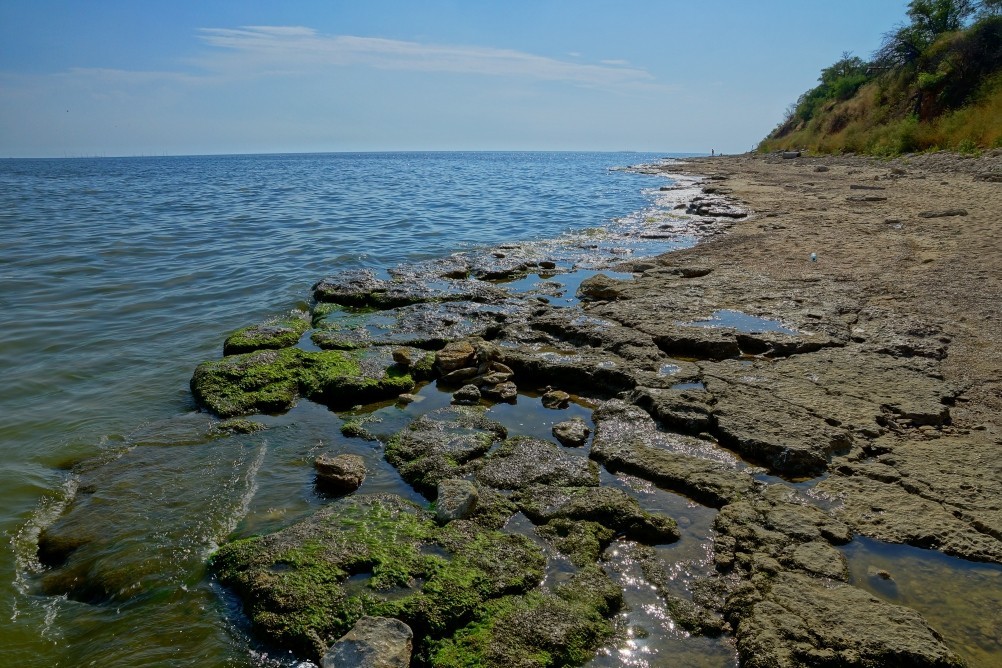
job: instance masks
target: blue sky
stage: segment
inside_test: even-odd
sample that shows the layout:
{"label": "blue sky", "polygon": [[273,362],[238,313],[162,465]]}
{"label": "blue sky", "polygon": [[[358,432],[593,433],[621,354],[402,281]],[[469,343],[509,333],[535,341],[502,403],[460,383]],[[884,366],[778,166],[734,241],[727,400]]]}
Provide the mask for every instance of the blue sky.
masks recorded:
{"label": "blue sky", "polygon": [[489,2],[449,0],[284,1],[0,0],[0,153],[1,157],[393,150],[621,150],[699,152],[748,150],[777,124],[788,104],[815,82],[820,71],[847,51],[868,58],[888,30],[904,19],[907,0],[552,0]]}

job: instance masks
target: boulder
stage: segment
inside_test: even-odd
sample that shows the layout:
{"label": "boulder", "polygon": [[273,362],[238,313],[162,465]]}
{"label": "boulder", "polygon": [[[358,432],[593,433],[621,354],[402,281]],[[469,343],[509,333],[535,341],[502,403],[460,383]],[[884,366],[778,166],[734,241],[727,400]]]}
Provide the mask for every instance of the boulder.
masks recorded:
{"label": "boulder", "polygon": [[367,616],[361,618],[350,631],[339,639],[323,657],[322,668],[409,668],[411,659],[413,633],[409,626],[397,619],[392,618]]}
{"label": "boulder", "polygon": [[570,447],[579,447],[585,444],[591,431],[585,422],[580,417],[559,423],[553,426],[552,431],[553,435],[562,445]]}
{"label": "boulder", "polygon": [[475,352],[473,345],[468,341],[463,340],[449,343],[436,353],[435,363],[440,373],[445,374],[473,365]]}
{"label": "boulder", "polygon": [[569,406],[571,397],[568,393],[560,390],[550,390],[542,395],[541,400],[543,406],[550,409],[562,409]]}
{"label": "boulder", "polygon": [[452,404],[473,406],[479,404],[481,397],[481,393],[479,389],[476,385],[469,384],[463,386],[453,394]]}
{"label": "boulder", "polygon": [[357,455],[345,454],[332,457],[328,455],[322,454],[315,459],[314,466],[316,473],[316,487],[325,494],[341,496],[352,493],[360,487],[366,475],[366,468],[363,458]]}
{"label": "boulder", "polygon": [[480,496],[477,486],[471,481],[459,479],[444,479],[437,484],[436,517],[439,523],[444,524],[457,519],[468,519],[477,508]]}

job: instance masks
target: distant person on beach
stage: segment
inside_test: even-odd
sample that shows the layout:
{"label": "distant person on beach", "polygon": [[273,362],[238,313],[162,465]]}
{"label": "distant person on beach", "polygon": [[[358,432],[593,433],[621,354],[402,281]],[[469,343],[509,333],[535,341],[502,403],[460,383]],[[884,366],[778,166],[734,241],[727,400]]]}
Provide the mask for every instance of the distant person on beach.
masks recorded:
{"label": "distant person on beach", "polygon": [[715,150],[713,149],[711,149],[711,156],[712,158],[715,154]]}

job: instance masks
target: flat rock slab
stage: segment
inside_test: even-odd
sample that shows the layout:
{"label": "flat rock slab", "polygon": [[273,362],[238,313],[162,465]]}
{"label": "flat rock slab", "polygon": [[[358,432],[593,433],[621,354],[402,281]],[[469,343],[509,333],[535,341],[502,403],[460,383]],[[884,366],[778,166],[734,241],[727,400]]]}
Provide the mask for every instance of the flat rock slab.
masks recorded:
{"label": "flat rock slab", "polygon": [[517,490],[536,484],[546,484],[562,486],[597,486],[599,482],[598,466],[594,462],[580,455],[571,452],[553,443],[529,437],[516,437],[503,442],[497,449],[472,465],[479,483],[501,490]]}
{"label": "flat rock slab", "polygon": [[463,301],[436,303],[422,303],[369,313],[333,313],[320,322],[311,339],[317,346],[326,349],[339,349],[348,350],[376,345],[414,346],[429,349],[440,348],[451,341],[473,336],[489,336],[500,330],[508,321],[527,309],[524,303],[512,300],[488,304]]}
{"label": "flat rock slab", "polygon": [[569,487],[537,485],[528,488],[515,496],[516,505],[535,523],[544,524],[557,520],[567,520],[598,523],[629,539],[651,544],[668,543],[678,540],[680,535],[676,522],[667,516],[651,513],[642,509],[637,501],[620,490],[609,487]]}
{"label": "flat rock slab", "polygon": [[483,281],[465,280],[416,281],[379,279],[371,270],[359,269],[345,271],[320,281],[312,287],[314,298],[320,302],[332,302],[346,306],[379,308],[385,309],[432,301],[488,301],[503,298],[506,294],[503,290]]}
{"label": "flat rock slab", "polygon": [[844,499],[835,512],[860,532],[877,539],[935,549],[964,558],[1002,563],[1002,465],[998,457],[998,444],[982,432],[949,435],[931,432],[924,438],[903,438],[890,434],[878,440],[875,446],[884,453],[871,459],[842,466],[818,486],[820,491]]}
{"label": "flat rock slab", "polygon": [[828,665],[856,667],[874,666],[959,667],[965,665],[943,642],[938,633],[913,609],[886,603],[857,588],[842,584],[833,585],[823,580],[798,573],[781,573],[754,591],[745,591],[729,600],[729,616],[736,629],[737,647],[743,665],[753,668]]}
{"label": "flat rock slab", "polygon": [[893,429],[943,424],[949,420],[949,405],[956,391],[939,376],[933,361],[920,358],[900,358],[873,352],[856,345],[833,348],[770,362],[729,362],[703,364],[705,387],[715,400],[711,412],[715,425],[713,431],[724,445],[784,476],[815,476],[825,471],[832,456],[847,453],[856,441],[866,441]]}
{"label": "flat rock slab", "polygon": [[696,438],[659,431],[651,417],[644,410],[617,400],[604,403],[593,415],[596,427],[590,455],[611,471],[629,473],[648,480],[661,487],[687,496],[707,505],[719,507],[738,499],[754,490],[756,484],[750,472],[742,468],[734,457],[711,442]]}

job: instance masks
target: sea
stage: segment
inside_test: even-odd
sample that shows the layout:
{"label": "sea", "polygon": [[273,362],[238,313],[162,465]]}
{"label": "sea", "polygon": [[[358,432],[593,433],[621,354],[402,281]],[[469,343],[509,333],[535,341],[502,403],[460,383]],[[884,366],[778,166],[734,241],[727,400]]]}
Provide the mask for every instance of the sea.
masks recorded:
{"label": "sea", "polygon": [[[342,423],[361,418],[377,436],[391,434],[425,411],[449,404],[450,395],[427,384],[409,406],[388,403],[337,413],[305,400],[284,415],[254,417],[268,428],[252,434],[220,434],[192,399],[188,382],[197,363],[221,357],[223,341],[230,332],[309,305],[312,284],[324,277],[352,269],[370,269],[380,275],[454,254],[489,253],[530,241],[556,259],[556,272],[519,278],[508,284],[514,291],[543,286],[569,304],[581,279],[629,259],[669,252],[698,242],[674,211],[683,182],[626,168],[685,155],[656,153],[530,152],[420,152],[44,159],[0,159],[0,666],[133,668],[137,666],[308,668],[312,663],[260,642],[242,615],[240,601],[214,581],[205,564],[211,552],[227,540],[275,531],[315,512],[327,501],[313,487],[312,463],[317,455],[349,452],[364,457],[368,472],[363,492],[390,492],[425,503],[384,460],[379,444],[341,435]],[[974,666],[997,665],[1002,656],[996,628],[981,611],[1002,606],[1002,567],[972,564],[927,551],[857,539],[844,551],[859,585],[879,596],[919,609]],[[607,553],[606,570],[623,587],[628,607],[619,621],[627,638],[600,650],[588,668],[676,665],[731,668],[739,663],[731,640],[692,637],[677,626],[623,543]],[[683,539],[655,549],[671,568],[679,596],[688,582],[712,571],[712,527],[715,511],[645,483],[602,471],[602,484],[616,486],[678,521]],[[489,410],[511,433],[548,438],[553,424],[571,417],[591,418],[587,404],[551,412],[528,387],[513,407],[502,403]],[[63,568],[40,563],[38,537],[53,526],[81,541]],[[869,574],[894,565],[902,574],[890,589]],[[516,521],[510,530],[532,533]]]}

